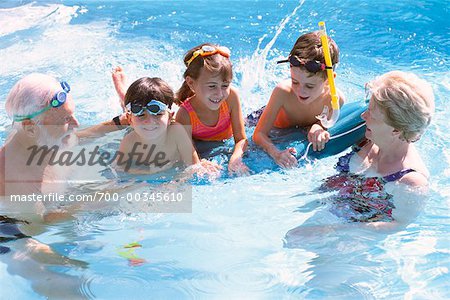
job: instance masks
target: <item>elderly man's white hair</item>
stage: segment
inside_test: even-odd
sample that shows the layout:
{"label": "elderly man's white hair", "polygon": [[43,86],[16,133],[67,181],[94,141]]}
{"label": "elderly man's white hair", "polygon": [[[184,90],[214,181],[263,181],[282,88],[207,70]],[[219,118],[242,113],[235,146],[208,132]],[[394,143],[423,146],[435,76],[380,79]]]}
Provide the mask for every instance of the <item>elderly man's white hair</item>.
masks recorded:
{"label": "elderly man's white hair", "polygon": [[[13,86],[8,95],[6,100],[5,107],[8,116],[12,118],[16,115],[30,115],[42,109],[48,105],[50,101],[57,92],[61,90],[61,84],[53,77],[48,75],[37,73],[33,73],[26,76],[20,80]],[[40,116],[36,117],[37,122]]]}

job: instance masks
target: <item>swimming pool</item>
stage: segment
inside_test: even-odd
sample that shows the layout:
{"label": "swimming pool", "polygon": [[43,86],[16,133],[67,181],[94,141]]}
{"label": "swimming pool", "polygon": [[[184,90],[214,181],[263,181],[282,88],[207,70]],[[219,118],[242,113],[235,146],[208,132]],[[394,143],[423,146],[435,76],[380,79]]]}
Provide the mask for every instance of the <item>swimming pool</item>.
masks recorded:
{"label": "swimming pool", "polygon": [[[288,77],[288,67],[275,65],[276,60],[286,56],[299,34],[316,29],[318,21],[325,20],[329,32],[340,47],[341,53],[337,84],[348,95],[350,102],[364,98],[364,84],[375,76],[394,69],[411,70],[432,83],[436,97],[436,115],[428,131],[417,145],[431,173],[431,195],[421,215],[408,228],[389,235],[356,231],[313,233],[303,242],[286,245],[283,239],[287,231],[314,217],[321,223],[330,224],[338,221],[321,217],[327,206],[322,203],[323,195],[310,192],[321,184],[318,179],[332,175],[336,157],[325,158],[313,164],[289,171],[263,172],[245,178],[230,178],[193,186],[193,206],[190,214],[124,214],[117,211],[79,214],[76,220],[51,226],[35,238],[71,258],[88,262],[88,268],[51,267],[54,272],[80,279],[83,293],[88,297],[103,299],[139,298],[145,295],[157,298],[219,298],[394,299],[450,299],[450,240],[448,236],[450,229],[450,134],[448,98],[450,88],[448,19],[450,10],[444,1],[358,1],[343,0],[331,1],[191,1],[128,1],[7,1],[0,2],[0,106],[3,107],[7,93],[14,83],[25,74],[36,71],[61,76],[70,83],[77,106],[76,115],[84,126],[114,117],[120,110],[110,79],[110,69],[117,65],[123,66],[131,80],[144,76],[160,76],[175,88],[180,85],[183,68],[181,58],[186,50],[205,41],[223,44],[231,48],[235,74],[234,84],[240,89],[244,115],[265,104],[278,79]],[[17,275],[3,261],[0,265],[2,299],[41,298],[31,287],[31,283]],[[137,241],[143,246],[134,252],[147,263],[132,268],[120,253],[125,245]],[[3,109],[0,113],[1,145],[5,140],[5,127],[10,124]]]}

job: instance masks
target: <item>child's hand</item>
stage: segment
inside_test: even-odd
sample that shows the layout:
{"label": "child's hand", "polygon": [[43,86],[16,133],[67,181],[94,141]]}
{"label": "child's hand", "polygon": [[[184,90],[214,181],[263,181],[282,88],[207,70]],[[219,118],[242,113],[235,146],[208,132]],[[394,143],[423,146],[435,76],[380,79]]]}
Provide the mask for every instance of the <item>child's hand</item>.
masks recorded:
{"label": "child's hand", "polygon": [[228,170],[230,175],[235,174],[238,176],[246,175],[250,175],[249,169],[242,161],[242,157],[239,156],[237,157],[232,156],[230,159],[228,166]]}
{"label": "child's hand", "polygon": [[325,145],[329,140],[330,136],[329,132],[324,129],[318,124],[313,124],[308,133],[308,139],[312,144],[314,152],[315,151],[320,151],[324,149]]}
{"label": "child's hand", "polygon": [[129,121],[127,117],[127,114],[126,113],[122,113],[119,117],[120,125],[122,126],[126,126],[130,125]]}
{"label": "child's hand", "polygon": [[117,66],[112,72],[112,79],[117,93],[120,99],[122,109],[125,111],[124,98],[125,98],[126,90],[126,78],[125,74],[123,70],[120,66]]}
{"label": "child's hand", "polygon": [[287,150],[281,151],[276,154],[275,153],[274,159],[277,164],[283,168],[291,168],[295,167],[299,164],[298,163],[297,159],[292,155],[297,153],[295,148],[288,148]]}
{"label": "child's hand", "polygon": [[220,177],[220,173],[222,169],[222,167],[216,163],[205,159],[202,159],[199,163],[195,164],[192,165],[186,168],[184,172],[186,176],[183,177],[186,179],[190,178],[196,174],[200,177],[206,177],[210,179],[208,180],[213,180],[219,177]]}
{"label": "child's hand", "polygon": [[220,173],[223,167],[214,162],[204,159],[200,159],[202,160],[197,164],[193,165],[188,168],[191,175],[197,174],[200,177],[207,177],[212,180],[216,178],[220,177]]}
{"label": "child's hand", "polygon": [[201,159],[200,164],[201,167],[209,174],[218,174],[222,170],[222,166],[221,166],[215,162],[204,159]]}

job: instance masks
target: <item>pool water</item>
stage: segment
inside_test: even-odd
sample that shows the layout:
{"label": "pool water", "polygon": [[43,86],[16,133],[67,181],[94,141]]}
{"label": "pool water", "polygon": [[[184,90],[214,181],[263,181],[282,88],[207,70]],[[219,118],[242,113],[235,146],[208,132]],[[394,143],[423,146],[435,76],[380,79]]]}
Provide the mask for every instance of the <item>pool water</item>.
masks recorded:
{"label": "pool water", "polygon": [[[411,1],[255,1],[7,1],[0,1],[0,107],[4,107],[4,102],[9,90],[18,79],[31,72],[49,73],[69,82],[76,102],[76,115],[82,125],[92,125],[111,118],[121,111],[110,77],[111,68],[120,64],[129,76],[130,82],[142,76],[161,77],[176,89],[180,86],[184,68],[182,57],[189,48],[204,42],[213,42],[231,48],[234,71],[234,84],[240,91],[244,115],[266,104],[274,86],[289,75],[288,66],[276,65],[276,61],[287,56],[299,34],[317,29],[317,22],[325,20],[330,34],[340,47],[341,61],[337,70],[337,84],[351,102],[364,99],[364,83],[383,73],[396,69],[414,72],[431,83],[436,94],[436,114],[428,131],[417,145],[431,173],[431,195],[417,219],[406,228],[390,234],[368,232],[361,229],[327,231],[313,230],[304,239],[290,242],[283,239],[288,231],[312,220],[325,228],[343,221],[330,217],[325,195],[314,192],[324,178],[333,175],[337,156],[325,158],[289,171],[263,171],[248,177],[222,179],[192,186],[192,214],[149,214],[111,210],[100,213],[79,213],[74,220],[50,226],[33,238],[51,246],[60,253],[89,264],[86,268],[51,267],[52,272],[79,280],[81,291],[86,297],[104,299],[143,298],[237,298],[268,299],[274,298],[335,299],[450,299],[450,212],[450,132],[449,117],[450,64],[449,3],[435,0]],[[3,260],[0,264],[0,299],[44,298],[32,289],[32,283],[17,275]],[[120,253],[126,251],[124,245],[137,241],[142,247],[134,249],[134,254],[146,262],[133,266]],[[0,115],[0,144],[4,143],[10,121],[2,109]],[[261,170],[261,161],[250,163],[249,168]]]}

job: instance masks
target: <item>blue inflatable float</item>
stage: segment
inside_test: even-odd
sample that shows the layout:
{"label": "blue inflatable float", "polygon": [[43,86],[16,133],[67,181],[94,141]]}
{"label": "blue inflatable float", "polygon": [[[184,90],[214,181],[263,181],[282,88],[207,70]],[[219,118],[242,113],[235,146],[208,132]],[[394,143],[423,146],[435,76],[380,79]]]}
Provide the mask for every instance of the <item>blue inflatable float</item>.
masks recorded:
{"label": "blue inflatable float", "polygon": [[[309,143],[307,136],[307,132],[305,128],[273,129],[270,134],[271,139],[279,149],[285,149],[289,147],[294,147],[297,151],[297,156],[300,164],[304,158],[313,159],[319,159],[339,154],[340,153],[359,141],[364,138],[366,126],[364,121],[360,116],[367,108],[367,101],[359,101],[346,104],[341,108],[339,119],[333,127],[329,129],[331,136],[330,140],[322,151],[313,151],[312,147],[308,147]],[[273,170],[279,168],[268,154],[265,153],[262,149],[251,142],[249,151],[244,160],[244,161],[254,172],[260,172],[266,169]],[[254,129],[247,133],[250,138]]]}
{"label": "blue inflatable float", "polygon": [[[303,128],[273,129],[269,135],[276,146],[280,149],[285,149],[289,147],[294,147],[297,151],[297,157],[300,163],[304,157],[311,159],[320,159],[338,154],[358,142],[364,137],[365,131],[365,124],[360,115],[367,109],[368,101],[359,101],[343,105],[340,111],[340,117],[333,127],[329,129],[331,136],[330,140],[322,151],[318,152],[308,149],[307,131]],[[251,140],[254,129],[261,111],[248,115],[246,133],[249,140],[249,148],[243,159],[247,166],[255,173],[279,169],[272,158]],[[195,145],[198,152],[201,157],[215,160],[227,168],[228,157],[232,154],[234,143],[233,139],[224,142],[207,142],[195,141]]]}
{"label": "blue inflatable float", "polygon": [[367,109],[367,104],[365,101],[355,102],[344,105],[340,111],[340,116],[337,122],[329,130],[331,136],[330,140],[322,151],[314,151],[308,148],[307,130],[301,130],[297,129],[297,132],[290,135],[288,135],[290,140],[290,147],[294,147],[297,151],[298,158],[304,157],[315,158],[322,158],[338,154],[359,141],[364,137],[366,128],[364,120],[361,118],[361,114]]}

